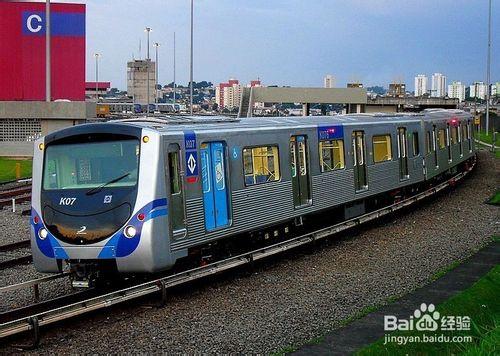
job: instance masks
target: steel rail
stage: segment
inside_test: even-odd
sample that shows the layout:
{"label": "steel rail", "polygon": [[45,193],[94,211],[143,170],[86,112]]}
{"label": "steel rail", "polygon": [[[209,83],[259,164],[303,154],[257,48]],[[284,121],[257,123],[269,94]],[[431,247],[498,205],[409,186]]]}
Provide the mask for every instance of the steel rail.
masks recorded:
{"label": "steel rail", "polygon": [[23,282],[7,286],[1,287],[0,288],[0,294],[3,293],[15,290],[32,287],[39,285],[42,283],[58,279],[65,277],[69,277],[70,273],[61,273],[59,274],[55,274],[44,277]]}
{"label": "steel rail", "polygon": [[475,159],[468,169],[437,185],[413,196],[391,205],[328,227],[249,252],[245,253],[203,266],[133,286],[68,305],[11,321],[0,325],[0,339],[5,337],[32,330],[37,331],[40,326],[48,325],[63,320],[147,295],[161,290],[163,302],[166,297],[166,290],[173,287],[211,275],[216,274],[240,266],[304,245],[313,241],[323,239],[334,234],[373,220],[401,209],[437,193],[450,186],[454,186],[456,182],[462,179],[475,167]]}
{"label": "steel rail", "polygon": [[9,259],[2,261],[0,261],[0,271],[5,269],[24,264],[28,264],[32,262],[33,258],[32,255],[24,255],[26,256],[17,257]]}
{"label": "steel rail", "polygon": [[27,240],[23,240],[12,243],[7,244],[3,245],[0,245],[0,252],[6,252],[18,249],[31,247],[30,246],[30,241],[28,238]]}
{"label": "steel rail", "polygon": [[4,190],[0,190],[0,198],[6,198],[19,196],[27,194],[31,194],[32,189],[31,185],[27,185],[27,186],[18,187]]}

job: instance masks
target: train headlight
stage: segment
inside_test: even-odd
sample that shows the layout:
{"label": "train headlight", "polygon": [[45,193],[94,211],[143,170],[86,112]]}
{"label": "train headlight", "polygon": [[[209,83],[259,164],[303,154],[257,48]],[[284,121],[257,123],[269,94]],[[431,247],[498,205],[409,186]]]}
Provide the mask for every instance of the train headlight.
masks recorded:
{"label": "train headlight", "polygon": [[48,231],[44,228],[40,228],[38,232],[39,237],[41,240],[45,240],[48,235]]}
{"label": "train headlight", "polygon": [[148,143],[149,141],[149,136],[144,136],[142,140],[143,140],[144,143]]}
{"label": "train headlight", "polygon": [[124,229],[124,235],[128,238],[132,238],[136,235],[137,231],[135,227],[130,225]]}

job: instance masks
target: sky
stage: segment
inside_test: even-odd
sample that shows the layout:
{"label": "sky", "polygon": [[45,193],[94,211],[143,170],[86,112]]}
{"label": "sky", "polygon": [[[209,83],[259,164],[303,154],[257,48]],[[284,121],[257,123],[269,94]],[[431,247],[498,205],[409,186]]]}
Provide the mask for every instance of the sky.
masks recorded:
{"label": "sky", "polygon": [[[408,90],[413,90],[414,75],[421,74],[431,75],[436,72],[445,74],[449,82],[459,80],[466,84],[486,79],[487,27],[488,0],[272,0],[194,0],[194,81],[204,80],[219,83],[232,77],[246,83],[259,77],[264,85],[317,87],[323,85],[323,77],[327,74],[335,75],[338,87],[343,87],[347,82],[356,81],[368,86],[379,85],[386,87],[393,81],[406,82]],[[88,80],[94,80],[95,66],[94,52],[100,53],[100,80],[111,81],[114,88],[126,89],[126,62],[134,58],[144,58],[146,54],[146,26],[152,27],[151,42],[159,42],[159,82],[165,84],[173,80],[173,33],[176,32],[176,75],[178,83],[186,85],[189,79],[189,34],[190,0],[83,0],[87,7],[87,44],[86,71]],[[493,0],[492,23],[491,82],[500,81],[500,1]],[[139,53],[139,41],[143,49]],[[154,58],[154,47],[150,53]]]}

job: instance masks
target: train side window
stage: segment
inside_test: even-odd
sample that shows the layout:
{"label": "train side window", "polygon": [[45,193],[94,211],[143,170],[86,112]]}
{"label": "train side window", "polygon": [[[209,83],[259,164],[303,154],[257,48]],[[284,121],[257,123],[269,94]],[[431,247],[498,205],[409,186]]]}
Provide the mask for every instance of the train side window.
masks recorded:
{"label": "train side window", "polygon": [[443,129],[439,129],[438,132],[438,145],[440,149],[442,149],[446,147],[446,137],[445,130]]}
{"label": "train side window", "polygon": [[462,129],[462,141],[464,141],[468,139],[467,134],[467,124],[464,123],[461,125]]}
{"label": "train side window", "polygon": [[373,136],[372,140],[373,146],[373,157],[374,163],[376,163],[393,160],[392,159],[391,137],[389,133],[384,135],[377,135]]}
{"label": "train side window", "polygon": [[181,184],[180,171],[179,150],[173,151],[168,153],[168,158],[170,177],[170,182],[171,194],[177,194],[181,192]]}
{"label": "train side window", "polygon": [[458,128],[454,126],[452,127],[451,128],[451,144],[457,144],[458,140]]}
{"label": "train side window", "polygon": [[320,160],[320,164],[321,172],[336,170],[345,168],[344,151],[344,144],[342,139],[336,140],[319,141]]}
{"label": "train side window", "polygon": [[412,136],[413,150],[413,155],[414,157],[419,155],[420,154],[419,145],[418,132],[413,132]]}
{"label": "train side window", "polygon": [[431,131],[427,131],[426,134],[426,153],[429,154],[432,152],[432,136]]}
{"label": "train side window", "polygon": [[243,150],[243,161],[245,185],[247,186],[275,181],[279,181],[281,177],[280,175],[279,162],[279,152],[277,146],[259,146],[261,147],[245,148]]}

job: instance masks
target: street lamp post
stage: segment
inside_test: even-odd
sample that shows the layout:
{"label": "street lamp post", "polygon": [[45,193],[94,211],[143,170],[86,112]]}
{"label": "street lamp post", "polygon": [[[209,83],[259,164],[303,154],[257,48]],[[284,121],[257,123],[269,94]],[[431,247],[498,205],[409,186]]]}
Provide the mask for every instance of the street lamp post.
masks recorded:
{"label": "street lamp post", "polygon": [[150,56],[150,32],[153,30],[149,27],[145,27],[145,31],[147,34],[147,56],[146,60],[147,78],[146,84],[147,92],[147,112],[149,115],[150,111],[149,105],[150,103],[150,78],[149,74]]}
{"label": "street lamp post", "polygon": [[49,102],[51,101],[51,39],[50,41],[51,33],[51,29],[50,18],[51,20],[50,11],[50,0],[46,0],[46,22],[46,78],[46,101]]}
{"label": "street lamp post", "polygon": [[487,57],[487,65],[486,88],[486,124],[485,122],[486,134],[488,137],[489,133],[489,119],[490,97],[490,61],[491,53],[490,55],[491,49],[491,0],[489,0],[489,4],[488,27],[488,34]]}
{"label": "street lamp post", "polygon": [[173,36],[173,100],[174,110],[175,112],[176,96],[176,36],[174,31]]}
{"label": "street lamp post", "polygon": [[159,73],[158,75],[159,70],[158,57],[158,49],[160,45],[158,42],[156,42],[154,43],[155,51],[155,103],[158,104],[158,79]]}
{"label": "street lamp post", "polygon": [[95,58],[95,81],[96,99],[96,104],[98,101],[98,62],[100,55],[99,53],[96,53],[94,54]]}
{"label": "street lamp post", "polygon": [[193,112],[193,0],[191,0],[191,31],[190,40],[191,38],[190,45],[190,113],[192,116]]}

